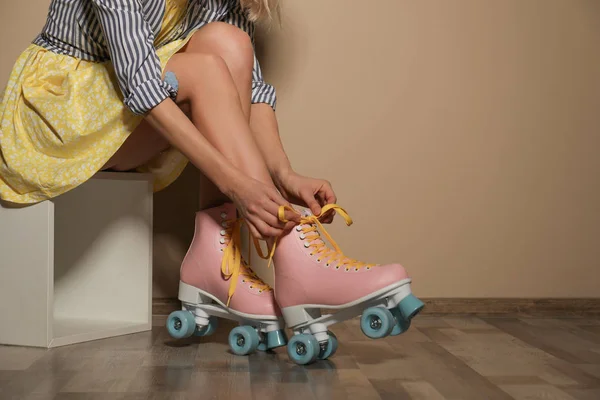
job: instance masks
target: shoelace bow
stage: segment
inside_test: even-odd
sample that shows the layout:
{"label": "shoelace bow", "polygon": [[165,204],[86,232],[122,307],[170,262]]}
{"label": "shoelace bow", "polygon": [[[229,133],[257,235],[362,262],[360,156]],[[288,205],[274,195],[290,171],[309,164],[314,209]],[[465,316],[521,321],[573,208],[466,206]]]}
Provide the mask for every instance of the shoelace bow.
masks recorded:
{"label": "shoelace bow", "polygon": [[[341,249],[324,227],[320,220],[328,211],[333,210],[342,216],[348,226],[352,225],[353,221],[345,210],[337,204],[328,204],[323,207],[320,216],[312,215],[304,216],[290,206],[280,206],[278,212],[278,217],[281,222],[285,223],[289,221],[285,217],[285,211],[288,210],[300,215],[300,226],[304,226],[301,230],[309,246],[307,247],[313,249],[312,254],[319,254],[318,261],[326,261],[327,266],[335,263],[337,267],[353,268],[357,271],[365,266],[368,270],[376,265],[374,264],[365,263],[348,257],[344,255]],[[269,260],[268,266],[271,266],[277,243],[276,239],[271,249],[268,255],[264,254],[257,240],[255,238],[254,243],[260,257]],[[319,232],[321,232],[327,240],[333,247],[333,249],[328,247],[321,237]]]}
{"label": "shoelace bow", "polygon": [[[221,267],[221,271],[222,275],[225,280],[230,280],[230,284],[228,294],[227,306],[228,306],[237,286],[240,274],[252,283],[252,288],[256,288],[260,291],[266,291],[271,290],[270,286],[263,282],[250,268],[242,258],[241,251],[241,229],[244,222],[243,218],[234,220],[226,221],[227,225],[225,229],[226,234],[225,238],[229,241],[224,251]],[[250,263],[251,252],[249,250],[248,259],[248,263]]]}

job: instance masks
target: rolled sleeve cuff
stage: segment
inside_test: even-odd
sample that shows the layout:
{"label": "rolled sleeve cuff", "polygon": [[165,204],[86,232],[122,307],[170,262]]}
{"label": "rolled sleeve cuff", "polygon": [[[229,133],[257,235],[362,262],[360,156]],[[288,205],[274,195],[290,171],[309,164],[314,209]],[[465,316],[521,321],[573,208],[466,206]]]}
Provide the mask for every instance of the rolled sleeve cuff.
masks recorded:
{"label": "rolled sleeve cuff", "polygon": [[137,115],[144,115],[155,107],[167,98],[175,99],[177,95],[177,88],[165,81],[158,79],[153,79],[144,82],[134,88],[124,102],[127,108]]}
{"label": "rolled sleeve cuff", "polygon": [[263,103],[269,104],[275,111],[276,105],[277,100],[276,95],[276,91],[274,87],[270,85],[263,82],[258,81],[254,81],[252,85],[252,95],[251,100],[252,104]]}

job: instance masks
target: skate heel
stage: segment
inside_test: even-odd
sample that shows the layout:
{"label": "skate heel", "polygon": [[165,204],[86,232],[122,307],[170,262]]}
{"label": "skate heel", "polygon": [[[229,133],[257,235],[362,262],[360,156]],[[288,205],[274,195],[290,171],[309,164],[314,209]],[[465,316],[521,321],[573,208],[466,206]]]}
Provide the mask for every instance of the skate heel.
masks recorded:
{"label": "skate heel", "polygon": [[287,326],[296,333],[311,333],[319,343],[327,342],[328,338],[328,329],[326,324],[322,322],[323,318],[322,311],[318,308],[312,309],[308,309],[302,306],[290,306],[282,309],[282,314]]}
{"label": "skate heel", "polygon": [[293,330],[300,326],[309,324],[312,321],[321,317],[322,315],[320,309],[308,309],[302,306],[293,306],[289,307],[281,308],[281,311],[287,326]]}
{"label": "skate heel", "polygon": [[210,297],[202,293],[199,289],[180,281],[178,298],[182,303],[182,310],[173,312],[168,318],[167,323],[167,328],[170,334],[175,338],[185,338],[193,335],[198,336],[208,336],[215,332],[218,324],[218,320],[213,313],[209,313],[210,309],[202,306],[212,305],[213,301]]}
{"label": "skate heel", "polygon": [[192,305],[209,304],[213,303],[212,299],[204,294],[198,289],[192,286],[180,281],[179,288],[178,298],[182,303]]}
{"label": "skate heel", "polygon": [[[216,328],[216,318],[211,318],[211,315],[204,309],[200,306],[212,304],[213,300],[198,289],[192,286],[180,281],[178,298],[182,303],[182,309],[191,312],[194,316],[196,324],[198,328],[195,334],[198,336],[205,336],[213,332]],[[214,325],[214,329],[207,329],[210,325]]]}

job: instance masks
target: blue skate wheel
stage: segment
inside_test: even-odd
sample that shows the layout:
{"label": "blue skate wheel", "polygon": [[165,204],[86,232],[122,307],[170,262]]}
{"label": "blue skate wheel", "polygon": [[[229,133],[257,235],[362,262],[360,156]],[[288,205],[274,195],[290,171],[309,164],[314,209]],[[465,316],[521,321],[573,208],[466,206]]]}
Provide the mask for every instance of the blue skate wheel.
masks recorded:
{"label": "blue skate wheel", "polygon": [[318,358],[318,359],[323,360],[325,360],[334,355],[337,350],[338,346],[338,342],[337,338],[333,332],[328,332],[329,337],[325,347],[320,347],[320,352]]}
{"label": "blue skate wheel", "polygon": [[306,365],[314,362],[318,357],[320,351],[320,347],[318,342],[314,336],[309,334],[298,334],[291,338],[287,346],[288,355],[292,361],[300,365]]}
{"label": "blue skate wheel", "polygon": [[405,332],[409,329],[411,324],[410,320],[406,320],[402,315],[398,307],[390,310],[395,318],[395,324],[389,336],[396,336],[401,334]]}
{"label": "blue skate wheel", "polygon": [[169,333],[173,338],[180,339],[186,338],[192,336],[196,328],[196,324],[194,316],[190,311],[179,310],[171,313],[167,319],[166,326]]}
{"label": "blue skate wheel", "polygon": [[237,355],[247,355],[257,350],[260,342],[260,338],[256,329],[250,326],[238,326],[231,331],[229,335],[229,344],[233,352]]}
{"label": "blue skate wheel", "polygon": [[213,334],[216,330],[218,326],[218,319],[215,317],[211,317],[210,316],[208,325],[204,326],[205,327],[198,328],[195,330],[194,335],[200,337],[209,336]]}
{"label": "blue skate wheel", "polygon": [[266,339],[259,344],[258,350],[263,351],[269,350],[280,347],[285,346],[288,342],[286,333],[283,329],[279,329],[281,330],[266,332]]}
{"label": "blue skate wheel", "polygon": [[424,307],[424,303],[412,294],[410,294],[400,301],[398,307],[404,318],[409,321],[417,315]]}
{"label": "blue skate wheel", "polygon": [[371,307],[366,309],[361,317],[361,329],[366,336],[373,339],[379,339],[388,336],[391,332],[395,324],[395,319],[390,311],[381,307]]}

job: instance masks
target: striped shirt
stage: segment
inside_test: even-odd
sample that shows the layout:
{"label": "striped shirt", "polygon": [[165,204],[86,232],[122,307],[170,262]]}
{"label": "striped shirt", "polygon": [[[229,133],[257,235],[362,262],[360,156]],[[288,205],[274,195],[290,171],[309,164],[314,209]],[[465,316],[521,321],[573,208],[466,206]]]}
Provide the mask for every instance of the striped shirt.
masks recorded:
{"label": "striped shirt", "polygon": [[[155,43],[155,37],[159,34],[165,12],[165,0],[52,0],[46,24],[34,43],[56,53],[67,55],[89,61],[100,62],[112,61],[125,104],[133,113],[141,115],[146,113],[168,97],[175,98],[178,90],[163,80],[160,62],[155,49],[169,42],[187,37],[190,33],[211,22],[218,21],[227,22],[247,32],[254,42],[254,24],[247,19],[237,0],[188,0],[188,7],[182,22],[165,43]],[[275,109],[276,99],[275,88],[264,82],[260,66],[255,55],[251,103],[268,103]]]}

